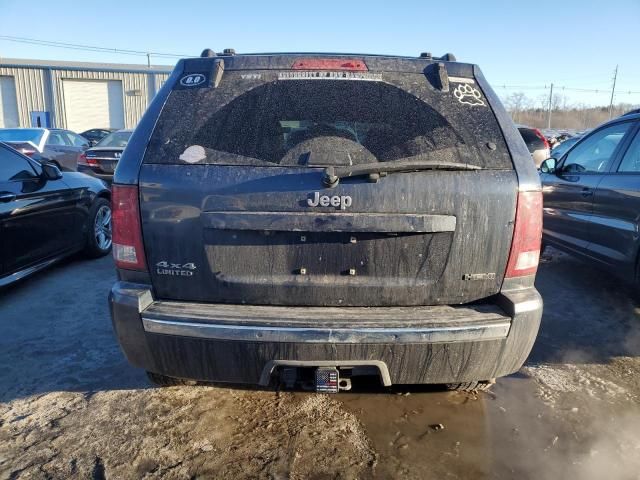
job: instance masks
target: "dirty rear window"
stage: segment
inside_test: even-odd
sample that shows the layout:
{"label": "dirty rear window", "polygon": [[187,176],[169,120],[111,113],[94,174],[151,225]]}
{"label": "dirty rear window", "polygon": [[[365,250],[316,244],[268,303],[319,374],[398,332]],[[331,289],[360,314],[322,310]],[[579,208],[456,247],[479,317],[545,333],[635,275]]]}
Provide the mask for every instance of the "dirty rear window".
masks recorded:
{"label": "dirty rear window", "polygon": [[[296,166],[346,165],[416,159],[442,151],[443,160],[464,162],[487,168],[513,168],[501,132],[491,109],[475,84],[458,84],[464,94],[456,93],[457,86],[453,82],[449,93],[433,89],[422,74],[381,74],[382,81],[362,80],[282,80],[272,71],[248,75],[237,72],[226,72],[218,88],[177,89],[171,92],[158,121],[145,156],[145,163],[200,163],[233,165]],[[497,145],[495,149],[487,148],[489,144]]]}

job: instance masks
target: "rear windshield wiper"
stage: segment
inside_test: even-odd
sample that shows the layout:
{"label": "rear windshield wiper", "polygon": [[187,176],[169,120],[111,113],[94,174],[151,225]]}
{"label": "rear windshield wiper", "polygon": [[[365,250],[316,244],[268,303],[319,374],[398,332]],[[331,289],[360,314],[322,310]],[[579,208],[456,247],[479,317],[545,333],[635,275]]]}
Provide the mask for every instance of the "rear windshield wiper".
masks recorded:
{"label": "rear windshield wiper", "polygon": [[322,180],[323,186],[331,188],[337,186],[341,178],[361,176],[368,176],[370,182],[377,182],[381,177],[385,176],[389,173],[400,172],[406,172],[426,170],[437,170],[464,171],[483,170],[480,166],[464,163],[430,160],[425,161],[412,161],[378,162],[351,166],[337,167],[330,166],[324,169]]}

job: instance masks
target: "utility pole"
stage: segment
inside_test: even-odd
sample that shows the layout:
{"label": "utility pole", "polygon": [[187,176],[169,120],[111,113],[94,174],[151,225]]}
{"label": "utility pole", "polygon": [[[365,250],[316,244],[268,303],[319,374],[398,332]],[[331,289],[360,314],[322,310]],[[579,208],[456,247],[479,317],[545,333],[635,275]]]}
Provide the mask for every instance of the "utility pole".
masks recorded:
{"label": "utility pole", "polygon": [[551,127],[551,121],[552,107],[553,87],[553,83],[551,83],[550,88],[549,100],[548,107],[547,128],[550,129]]}
{"label": "utility pole", "polygon": [[610,102],[609,109],[609,119],[613,118],[612,117],[612,110],[614,98],[616,83],[618,70],[618,66],[617,64],[614,72],[613,83]]}
{"label": "utility pole", "polygon": [[151,66],[151,62],[150,60],[151,54],[149,53],[146,54],[147,58],[148,68],[152,67]]}

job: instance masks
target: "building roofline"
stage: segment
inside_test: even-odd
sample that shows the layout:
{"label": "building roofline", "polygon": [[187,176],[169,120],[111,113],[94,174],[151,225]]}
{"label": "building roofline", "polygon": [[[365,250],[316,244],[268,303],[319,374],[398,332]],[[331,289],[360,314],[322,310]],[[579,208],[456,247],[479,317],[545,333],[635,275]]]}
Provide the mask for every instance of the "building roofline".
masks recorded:
{"label": "building roofline", "polygon": [[108,63],[86,62],[63,61],[49,60],[4,58],[0,58],[0,68],[25,68],[48,69],[71,70],[111,71],[137,73],[169,73],[173,70],[173,66],[167,65],[153,65],[149,66],[138,64],[122,64]]}

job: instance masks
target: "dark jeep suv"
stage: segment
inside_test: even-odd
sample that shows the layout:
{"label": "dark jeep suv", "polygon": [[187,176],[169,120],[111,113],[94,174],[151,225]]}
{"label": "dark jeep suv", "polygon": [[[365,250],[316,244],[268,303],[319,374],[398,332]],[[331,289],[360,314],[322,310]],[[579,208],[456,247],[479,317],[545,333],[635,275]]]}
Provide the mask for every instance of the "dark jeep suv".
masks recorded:
{"label": "dark jeep suv", "polygon": [[315,379],[317,391],[333,392],[350,386],[350,376],[376,374],[384,385],[436,383],[459,389],[483,388],[494,378],[516,372],[528,356],[539,327],[543,302],[534,286],[541,236],[541,193],[538,175],[525,143],[476,65],[456,62],[450,53],[441,58],[322,54],[216,55],[207,49],[201,58],[181,60],[137,127],[116,169],[113,188],[113,248],[119,277],[110,294],[112,317],[120,344],[131,364],[148,370],[152,379],[166,384],[182,379],[261,384]]}

